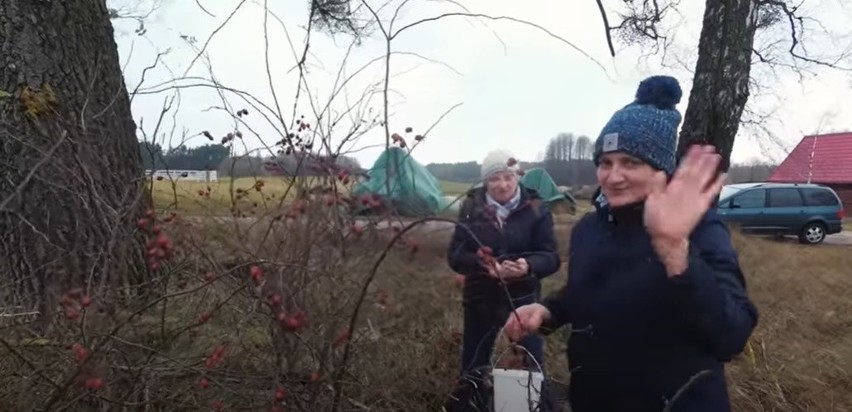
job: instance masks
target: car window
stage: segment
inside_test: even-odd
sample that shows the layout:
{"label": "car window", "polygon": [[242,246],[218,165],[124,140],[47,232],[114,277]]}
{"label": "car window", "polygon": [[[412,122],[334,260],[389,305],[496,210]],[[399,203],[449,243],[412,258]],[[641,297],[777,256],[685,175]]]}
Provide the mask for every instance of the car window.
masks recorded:
{"label": "car window", "polygon": [[729,186],[725,186],[721,189],[719,197],[721,199],[725,199],[729,197],[733,194],[739,191],[740,190]]}
{"label": "car window", "polygon": [[735,196],[732,200],[732,205],[741,208],[760,208],[765,207],[766,192],[762,189],[755,189]]}
{"label": "car window", "polygon": [[801,189],[806,205],[811,206],[837,206],[839,202],[836,196],[830,191],[825,189],[807,188]]}
{"label": "car window", "polygon": [[796,188],[776,188],[774,189],[770,189],[769,194],[769,207],[797,207],[805,205],[799,192]]}

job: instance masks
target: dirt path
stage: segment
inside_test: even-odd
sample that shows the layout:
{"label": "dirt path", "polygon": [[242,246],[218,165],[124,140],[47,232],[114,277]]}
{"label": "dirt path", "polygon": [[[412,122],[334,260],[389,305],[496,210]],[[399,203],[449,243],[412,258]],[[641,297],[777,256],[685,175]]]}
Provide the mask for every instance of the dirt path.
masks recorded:
{"label": "dirt path", "polygon": [[839,245],[852,246],[852,231],[844,231],[840,233],[832,235],[826,237],[825,242],[826,244]]}

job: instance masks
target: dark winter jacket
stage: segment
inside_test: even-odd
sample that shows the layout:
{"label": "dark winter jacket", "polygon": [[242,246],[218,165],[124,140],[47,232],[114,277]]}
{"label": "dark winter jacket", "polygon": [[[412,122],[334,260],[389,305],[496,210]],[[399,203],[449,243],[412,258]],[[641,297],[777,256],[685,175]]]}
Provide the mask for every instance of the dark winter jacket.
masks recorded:
{"label": "dark winter jacket", "polygon": [[757,311],[747,296],[744,279],[727,229],[711,209],[691,235],[688,270],[681,275],[670,278],[655,253],[643,225],[641,206],[615,211],[599,205],[599,209],[583,218],[573,229],[570,241],[569,277],[565,288],[543,302],[554,316],[550,329],[570,322],[572,328],[567,355],[572,373],[570,394],[573,412],[661,412],[682,386],[698,375],[674,403],[672,412],[729,412],[730,408],[723,364],[743,351],[758,318]]}
{"label": "dark winter jacket", "polygon": [[[540,280],[558,271],[560,266],[560,259],[554,234],[552,214],[535,190],[521,186],[521,196],[519,205],[506,217],[503,228],[499,227],[493,209],[487,205],[485,198],[485,189],[482,187],[471,190],[461,205],[458,222],[468,228],[482,244],[491,248],[493,256],[498,260],[525,258],[530,268],[529,276],[507,284],[512,297],[526,296],[539,293],[540,287]],[[467,231],[457,225],[450,243],[447,257],[449,265],[455,272],[466,276],[464,295],[465,302],[492,302],[496,299],[502,301],[505,296],[505,290],[500,286],[499,281],[489,276],[477,254],[479,247]]]}

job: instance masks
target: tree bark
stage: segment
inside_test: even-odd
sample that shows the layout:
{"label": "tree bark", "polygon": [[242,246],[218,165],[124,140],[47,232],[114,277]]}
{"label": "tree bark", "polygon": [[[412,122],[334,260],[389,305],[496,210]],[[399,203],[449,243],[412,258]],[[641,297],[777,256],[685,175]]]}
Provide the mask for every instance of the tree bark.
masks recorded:
{"label": "tree bark", "polygon": [[0,0],[0,173],[0,311],[38,309],[43,319],[49,319],[57,295],[73,287],[83,287],[97,299],[105,299],[115,287],[136,285],[145,275],[144,240],[134,228],[134,223],[149,203],[144,196],[143,173],[131,110],[105,0]]}
{"label": "tree bark", "polygon": [[708,143],[716,146],[723,158],[722,170],[727,171],[730,166],[731,153],[743,111],[749,96],[749,83],[752,53],[757,22],[758,6],[754,0],[707,0],[698,49],[698,55],[692,88],[679,139],[678,153],[682,156],[689,145],[696,143]]}

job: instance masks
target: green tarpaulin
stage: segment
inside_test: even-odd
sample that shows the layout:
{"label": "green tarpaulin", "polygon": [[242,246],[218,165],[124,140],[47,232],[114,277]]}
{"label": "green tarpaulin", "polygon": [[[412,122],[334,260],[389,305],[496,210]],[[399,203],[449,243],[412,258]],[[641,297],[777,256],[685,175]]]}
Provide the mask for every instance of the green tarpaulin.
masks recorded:
{"label": "green tarpaulin", "polygon": [[520,182],[526,187],[536,190],[545,202],[550,203],[561,201],[567,201],[572,204],[576,204],[575,200],[569,193],[560,191],[552,178],[544,168],[531,168],[526,170]]}
{"label": "green tarpaulin", "polygon": [[365,181],[359,183],[353,190],[353,195],[360,196],[368,194],[380,195],[384,200],[390,202],[397,213],[406,216],[429,216],[434,215],[447,206],[447,202],[444,198],[439,181],[422,165],[415,160],[403,149],[393,146],[381,154],[367,174],[369,178]]}

